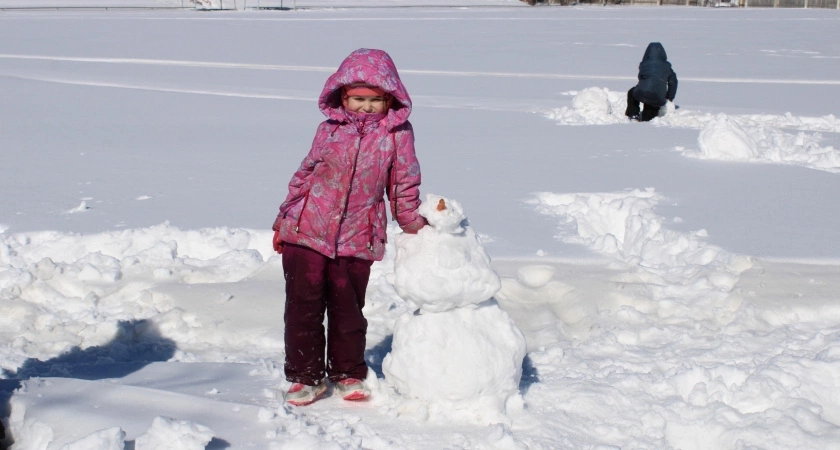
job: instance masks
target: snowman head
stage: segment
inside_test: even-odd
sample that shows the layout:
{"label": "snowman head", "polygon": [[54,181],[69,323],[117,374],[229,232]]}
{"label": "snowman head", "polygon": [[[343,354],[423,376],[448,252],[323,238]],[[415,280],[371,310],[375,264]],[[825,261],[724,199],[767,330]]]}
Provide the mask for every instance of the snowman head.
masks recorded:
{"label": "snowman head", "polygon": [[433,228],[439,232],[455,234],[463,232],[466,225],[466,219],[461,206],[457,201],[438,196],[431,194],[427,194],[424,202],[422,202],[419,208],[419,214],[425,218]]}

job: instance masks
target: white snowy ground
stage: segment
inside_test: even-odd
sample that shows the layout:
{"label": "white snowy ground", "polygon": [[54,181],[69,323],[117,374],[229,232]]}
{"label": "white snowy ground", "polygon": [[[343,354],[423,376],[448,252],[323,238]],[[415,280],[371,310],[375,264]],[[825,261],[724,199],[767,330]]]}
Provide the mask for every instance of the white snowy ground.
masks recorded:
{"label": "white snowy ground", "polygon": [[[835,38],[840,12],[832,10],[758,10],[670,7],[520,7],[317,9],[220,12],[0,11],[0,355],[3,420],[18,449],[211,448],[321,449],[840,448],[840,200],[837,101],[840,96],[840,44]],[[305,408],[283,407],[282,270],[270,247],[270,227],[290,176],[307,150],[320,115],[314,102],[325,78],[349,51],[368,46],[391,52],[416,105],[412,116],[424,178],[422,190],[458,200],[483,242],[503,285],[494,299],[524,333],[528,345],[518,397],[507,403],[503,420],[488,421],[482,413],[442,413],[396,391],[382,372],[394,327],[411,309],[394,291],[394,248],[374,267],[366,307],[372,399],[350,404],[332,396]],[[627,123],[620,112],[647,42],[662,41],[681,80],[675,106],[649,124]],[[488,360],[452,381],[463,382],[497,363]],[[416,357],[433,366],[444,357],[427,353]],[[451,330],[430,327],[427,333],[446,336]]]}

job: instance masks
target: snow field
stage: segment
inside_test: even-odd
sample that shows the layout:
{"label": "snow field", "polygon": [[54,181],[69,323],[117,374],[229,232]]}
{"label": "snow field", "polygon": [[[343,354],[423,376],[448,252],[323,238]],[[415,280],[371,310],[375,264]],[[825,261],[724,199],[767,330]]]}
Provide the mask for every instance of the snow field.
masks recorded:
{"label": "snow field", "polygon": [[[838,448],[840,348],[836,223],[836,41],[818,39],[837,27],[835,12],[690,8],[525,8],[329,10],[267,13],[0,13],[5,45],[0,57],[6,95],[0,107],[5,142],[0,235],[0,390],[17,450],[87,446],[140,448],[146,441],[181,448],[208,448],[327,449]],[[282,194],[283,183],[311,140],[319,81],[348,50],[386,44],[412,88],[425,189],[454,196],[470,211],[475,241],[486,246],[500,290],[475,308],[488,318],[454,311],[413,315],[417,305],[397,295],[395,252],[401,233],[391,228],[387,260],[374,265],[366,304],[370,401],[346,403],[332,393],[306,409],[283,405],[282,271],[265,226]],[[450,390],[435,398],[411,395],[386,369],[385,359],[406,344],[448,345],[455,326],[404,322],[450,313],[449,321],[506,331],[486,337],[494,351],[471,342],[472,355],[448,363],[480,366],[457,370]],[[650,124],[626,123],[622,102],[647,39],[638,30],[654,20],[681,79],[677,102]],[[376,41],[347,32],[335,46],[335,29],[357,22],[424,38]],[[504,402],[469,391],[478,373],[512,396]],[[763,38],[768,28],[783,37],[775,43]],[[425,355],[409,364],[440,362]],[[487,403],[461,402],[466,394]]]}

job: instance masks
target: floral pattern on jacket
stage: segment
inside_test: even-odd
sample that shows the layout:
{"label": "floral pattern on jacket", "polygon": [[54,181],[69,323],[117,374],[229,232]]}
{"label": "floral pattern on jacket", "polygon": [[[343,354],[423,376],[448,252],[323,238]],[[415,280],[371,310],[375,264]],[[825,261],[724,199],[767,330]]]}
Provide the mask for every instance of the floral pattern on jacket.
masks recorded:
{"label": "floral pattern on jacket", "polygon": [[[279,231],[283,242],[306,246],[329,257],[348,256],[380,261],[384,256],[387,224],[385,194],[389,197],[392,216],[404,231],[417,232],[426,222],[417,212],[419,205],[420,166],[415,154],[413,128],[408,120],[411,110],[411,100],[389,55],[381,50],[361,49],[354,52],[343,61],[336,72],[328,78],[319,98],[319,109],[329,118],[319,125],[310,150],[289,183],[289,191],[272,228]],[[360,82],[378,86],[393,96],[391,107],[379,121],[367,121],[343,109],[341,99],[341,87]]]}

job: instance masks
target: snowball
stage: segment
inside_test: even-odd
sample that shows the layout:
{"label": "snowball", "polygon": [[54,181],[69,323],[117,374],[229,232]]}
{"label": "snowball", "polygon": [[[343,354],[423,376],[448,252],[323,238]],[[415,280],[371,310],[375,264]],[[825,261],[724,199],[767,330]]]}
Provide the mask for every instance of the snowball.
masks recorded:
{"label": "snowball", "polygon": [[611,107],[608,94],[603,88],[591,87],[583,90],[578,93],[573,100],[573,105],[575,109],[584,114],[603,115],[607,115],[611,114]]}
{"label": "snowball", "polygon": [[66,444],[60,447],[60,450],[88,450],[92,449],[103,450],[123,450],[125,446],[125,432],[119,427],[100,430],[82,438]]}
{"label": "snowball", "polygon": [[180,420],[159,416],[154,419],[150,428],[135,440],[135,450],[204,450],[213,437],[213,432],[205,426],[185,420]]}
{"label": "snowball", "polygon": [[721,114],[701,131],[698,140],[702,157],[726,160],[750,160],[759,157],[757,144],[736,122],[725,115]]}
{"label": "snowball", "polygon": [[517,272],[517,280],[525,286],[532,288],[539,288],[547,284],[551,279],[555,271],[554,267],[546,265],[532,265],[521,267]]}
{"label": "snowball", "polygon": [[383,359],[383,372],[387,380],[403,395],[424,401],[429,407],[430,417],[462,419],[487,423],[505,422],[505,405],[507,400],[517,395],[526,347],[524,336],[511,319],[497,304],[489,302],[476,309],[458,308],[447,312],[418,315],[404,315],[395,326],[391,352]]}

